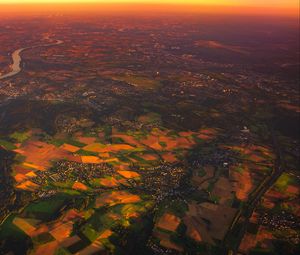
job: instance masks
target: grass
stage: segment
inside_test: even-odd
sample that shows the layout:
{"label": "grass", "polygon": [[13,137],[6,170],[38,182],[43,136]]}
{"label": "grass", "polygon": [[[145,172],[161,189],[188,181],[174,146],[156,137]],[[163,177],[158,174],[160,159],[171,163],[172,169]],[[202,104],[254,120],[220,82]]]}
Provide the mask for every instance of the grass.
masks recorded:
{"label": "grass", "polygon": [[75,153],[81,156],[98,156],[98,153],[97,152],[87,151],[86,151],[82,149],[81,149]]}
{"label": "grass", "polygon": [[202,166],[198,171],[197,174],[199,177],[204,177],[206,174],[206,172]]}
{"label": "grass", "polygon": [[32,203],[28,206],[25,208],[24,213],[29,217],[31,217],[41,219],[46,221],[55,218],[59,212],[61,208],[65,206],[67,201],[67,196],[63,195],[64,194],[59,194],[59,195],[49,198],[46,199],[36,203]]}
{"label": "grass", "polygon": [[237,166],[234,168],[234,172],[235,171],[242,174],[244,171],[243,167],[241,166]]}
{"label": "grass", "polygon": [[56,145],[54,146],[59,147],[66,143],[67,144],[68,144],[78,147],[84,147],[85,145],[85,144],[78,141],[74,140],[70,138],[65,138],[67,139],[54,139],[49,142],[51,144]]}
{"label": "grass", "polygon": [[[134,204],[128,203],[130,204],[120,204],[112,206],[108,208],[103,206],[101,209],[96,210],[94,214],[88,219],[86,223],[81,229],[81,233],[85,236],[92,242],[98,237],[100,233],[107,229],[111,229],[118,226],[118,225],[129,226],[130,224],[129,218],[126,218],[126,215],[130,215],[130,214],[135,212],[139,213],[143,213],[153,206],[151,202],[139,202],[141,203]],[[115,219],[111,218],[112,213],[120,218]]]}
{"label": "grass", "polygon": [[49,140],[48,142],[53,145],[57,147],[59,147],[63,145],[64,143],[64,141],[62,140],[56,140],[52,139],[54,140]]}
{"label": "grass", "polygon": [[59,191],[62,192],[65,194],[69,195],[76,196],[81,194],[79,191],[71,189],[63,189]]}
{"label": "grass", "polygon": [[0,240],[4,240],[8,238],[14,238],[19,241],[25,240],[27,237],[27,235],[21,230],[16,226],[13,223],[13,221],[16,215],[12,214],[6,219],[0,227]]}
{"label": "grass", "polygon": [[8,217],[7,217],[0,227],[0,241],[1,245],[0,252],[2,255],[1,251],[5,253],[2,254],[8,254],[4,251],[8,248],[11,251],[13,251],[9,254],[25,254],[24,251],[25,251],[31,246],[32,242],[29,236],[16,226],[13,222],[16,216],[16,214],[12,214]]}
{"label": "grass", "polygon": [[150,162],[141,158],[137,155],[134,153],[130,153],[128,156],[133,159],[137,160],[138,162],[142,164],[146,164],[146,165]]}
{"label": "grass", "polygon": [[283,173],[279,178],[275,184],[275,187],[281,191],[284,191],[292,181],[292,179],[290,175],[286,173]]}
{"label": "grass", "polygon": [[82,147],[86,146],[85,144],[78,141],[74,140],[70,138],[65,139],[63,140],[65,144],[66,143],[77,147]]}
{"label": "grass", "polygon": [[169,212],[172,214],[181,218],[185,215],[188,210],[188,207],[183,201],[179,200],[175,200],[173,201],[165,201],[161,203],[157,216],[159,217],[162,216],[165,212]]}
{"label": "grass", "polygon": [[213,182],[209,182],[209,184],[207,190],[208,192],[212,192],[212,191],[214,187],[214,183]]}
{"label": "grass", "polygon": [[101,216],[106,213],[106,208],[103,207],[95,211],[95,213],[88,219],[87,224],[89,224],[95,231],[100,232],[104,230],[104,226],[101,220]]}
{"label": "grass", "polygon": [[20,154],[16,154],[15,159],[16,162],[25,162],[26,160],[26,156]]}
{"label": "grass", "polygon": [[139,120],[140,121],[146,123],[150,123],[161,122],[161,116],[157,113],[153,112],[149,112],[144,115],[143,115],[138,118]]}
{"label": "grass", "polygon": [[62,188],[67,188],[67,189],[72,187],[72,186],[74,182],[75,181],[68,180],[64,182],[51,182],[51,185],[55,187]]}
{"label": "grass", "polygon": [[95,230],[92,226],[93,225],[87,224],[86,224],[81,231],[84,236],[87,237],[88,240],[92,242],[97,239],[98,235],[99,237],[99,232]]}
{"label": "grass", "polygon": [[218,204],[220,199],[220,197],[216,195],[211,195],[210,199],[211,199],[213,203]]}
{"label": "grass", "polygon": [[94,188],[101,187],[100,181],[101,183],[101,178],[93,178],[95,179],[91,179],[89,182],[90,185]]}
{"label": "grass", "polygon": [[168,147],[166,146],[168,145],[164,142],[160,141],[159,144],[164,148]]}
{"label": "grass", "polygon": [[112,138],[113,143],[116,144],[124,144],[125,143],[123,139],[121,138],[116,137]]}
{"label": "grass", "polygon": [[54,255],[70,255],[73,253],[71,253],[67,250],[61,247],[60,248],[56,250]]}
{"label": "grass", "polygon": [[15,132],[9,136],[18,142],[18,143],[22,143],[27,140],[30,136],[31,135],[27,132]]}
{"label": "grass", "polygon": [[12,143],[8,141],[0,139],[0,146],[4,147],[6,150],[12,150],[16,149],[16,146]]}
{"label": "grass", "polygon": [[131,75],[116,75],[118,76],[114,76],[113,79],[125,82],[138,88],[145,89],[154,89],[158,88],[161,84],[160,81],[143,76]]}
{"label": "grass", "polygon": [[47,233],[43,233],[35,237],[33,237],[33,242],[39,244],[39,245],[47,243],[51,241],[52,241],[56,240],[50,235],[52,234]]}
{"label": "grass", "polygon": [[127,155],[129,154],[125,154],[125,156],[123,153],[123,156],[121,152],[120,155],[116,155],[116,156],[120,161],[127,162],[131,162]]}
{"label": "grass", "polygon": [[111,139],[112,131],[112,127],[108,125],[106,125],[103,127],[104,137],[105,135],[105,140],[109,141]]}

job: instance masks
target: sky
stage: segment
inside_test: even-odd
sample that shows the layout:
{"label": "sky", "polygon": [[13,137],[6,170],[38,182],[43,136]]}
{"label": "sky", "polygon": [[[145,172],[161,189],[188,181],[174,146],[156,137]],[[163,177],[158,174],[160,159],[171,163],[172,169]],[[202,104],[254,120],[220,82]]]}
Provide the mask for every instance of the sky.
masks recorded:
{"label": "sky", "polygon": [[134,3],[132,2],[139,3],[152,3],[159,4],[163,3],[174,4],[194,4],[217,5],[225,5],[242,6],[240,5],[249,6],[267,6],[290,7],[295,7],[299,6],[299,0],[240,0],[0,0],[0,3],[4,4],[21,3],[85,3],[89,2],[102,3],[129,3],[127,2]]}
{"label": "sky", "polygon": [[130,2],[141,3],[152,3],[159,4],[163,3],[174,4],[194,4],[217,5],[228,5],[239,6],[243,5],[246,6],[267,6],[290,7],[295,7],[299,6],[299,0],[0,0],[0,3],[10,4],[15,3],[79,3],[93,2],[100,3],[126,3]]}
{"label": "sky", "polygon": [[216,6],[228,8],[232,7],[238,9],[236,8],[244,9],[244,11],[249,11],[248,6],[251,10],[262,13],[291,14],[298,16],[299,10],[299,0],[0,0],[0,3],[3,7],[3,4],[7,5],[22,4],[66,4],[66,3],[75,5],[79,3],[84,4],[90,3],[121,4],[131,3],[140,4],[153,4],[161,5],[163,4],[182,5],[189,6],[187,5],[209,6],[216,7]]}

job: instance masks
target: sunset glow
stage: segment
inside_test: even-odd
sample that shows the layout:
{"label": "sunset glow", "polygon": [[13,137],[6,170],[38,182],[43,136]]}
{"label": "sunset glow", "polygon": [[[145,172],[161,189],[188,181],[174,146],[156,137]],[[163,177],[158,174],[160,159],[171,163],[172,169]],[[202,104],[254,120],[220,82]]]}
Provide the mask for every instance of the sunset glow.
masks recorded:
{"label": "sunset glow", "polygon": [[87,2],[94,3],[140,3],[163,4],[194,4],[217,5],[221,5],[244,6],[263,6],[292,7],[297,8],[300,3],[296,0],[268,0],[264,1],[256,0],[246,0],[242,1],[236,0],[185,0],[187,1],[181,0],[90,0],[86,1],[82,0],[0,0],[0,3],[10,4],[15,3],[89,3]]}
{"label": "sunset glow", "polygon": [[300,178],[299,165],[300,137],[300,77],[299,0],[0,0],[0,254],[49,255],[90,255],[94,254],[129,255],[197,254],[218,255],[224,254],[265,255],[299,254]]}
{"label": "sunset glow", "polygon": [[[86,1],[82,0],[0,0],[0,5],[2,5],[1,11],[7,12],[12,11],[26,11],[43,10],[45,5],[52,6],[47,10],[64,10],[63,6],[69,5],[67,9],[72,10],[79,10],[78,6],[84,4],[85,10],[89,8],[88,6],[95,5],[113,5],[113,9],[118,10],[121,5],[123,10],[136,10],[136,6],[143,6],[148,5],[147,10],[149,10],[149,5],[159,7],[162,11],[162,6],[167,6],[164,10],[175,11],[193,11],[223,13],[239,13],[264,14],[298,16],[299,10],[299,4],[298,0],[268,0],[264,1],[256,0],[246,0],[242,1],[236,0],[163,0],[90,0]],[[72,4],[72,9],[69,8]],[[93,6],[92,10],[95,10]]]}

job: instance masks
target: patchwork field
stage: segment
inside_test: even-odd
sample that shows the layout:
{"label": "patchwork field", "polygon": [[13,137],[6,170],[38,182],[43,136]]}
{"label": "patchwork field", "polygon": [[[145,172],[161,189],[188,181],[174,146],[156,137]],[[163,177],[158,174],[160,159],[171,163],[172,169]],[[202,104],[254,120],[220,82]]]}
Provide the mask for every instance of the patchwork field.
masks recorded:
{"label": "patchwork field", "polygon": [[283,173],[270,190],[264,195],[259,207],[260,209],[255,210],[250,219],[251,227],[245,234],[239,247],[239,251],[247,253],[263,249],[274,252],[274,248],[272,242],[279,238],[296,244],[298,241],[298,226],[293,222],[297,221],[295,217],[299,217],[300,215],[299,197],[300,191],[294,176],[286,173]]}
{"label": "patchwork field", "polygon": [[[30,180],[36,178],[40,171],[46,171],[52,167],[54,162],[62,160],[86,164],[98,164],[105,163],[120,169],[126,169],[126,171],[115,171],[122,177],[128,179],[140,177],[138,172],[130,171],[129,164],[139,164],[145,166],[152,166],[157,164],[161,161],[172,163],[178,162],[180,158],[200,140],[212,139],[217,136],[217,131],[213,129],[198,130],[200,132],[180,132],[175,135],[169,130],[164,130],[154,129],[146,135],[140,135],[139,133],[128,135],[115,129],[110,138],[117,139],[117,143],[109,143],[106,138],[103,137],[101,131],[97,137],[85,136],[78,132],[71,137],[60,137],[49,142],[38,140],[44,134],[38,130],[24,134],[20,133],[18,143],[4,142],[11,145],[14,152],[17,153],[17,164],[14,165],[14,176],[17,188],[27,190],[33,190],[40,186]],[[93,181],[94,184],[98,183],[107,187],[116,187],[120,181],[113,178],[107,179]],[[76,190],[87,190],[86,184],[75,184],[71,186]]]}
{"label": "patchwork field", "polygon": [[[28,236],[33,242],[32,254],[90,254],[108,251],[113,252],[116,248],[115,240],[117,227],[128,228],[136,228],[134,222],[153,210],[156,201],[162,195],[151,196],[144,194],[144,190],[136,193],[132,187],[151,187],[150,181],[159,190],[173,178],[175,182],[179,182],[176,166],[181,164],[181,160],[187,156],[193,148],[204,143],[209,144],[221,134],[219,129],[205,128],[198,131],[185,131],[175,132],[171,130],[154,128],[147,132],[125,132],[114,128],[109,131],[97,130],[92,135],[79,132],[69,135],[60,134],[45,140],[43,132],[39,131],[20,133],[10,140],[2,142],[16,153],[13,171],[16,189],[39,194],[41,199],[28,205],[19,213],[11,218],[5,226],[10,236],[19,231],[24,238]],[[270,169],[274,157],[268,148],[255,145],[245,147],[239,146],[217,145],[216,150],[221,149],[233,154],[237,161],[231,164],[226,173],[218,167],[207,163],[193,169],[190,185],[200,192],[206,192],[206,202],[196,193],[185,202],[164,202],[158,209],[158,215],[155,219],[151,237],[153,243],[167,250],[181,252],[187,248],[185,243],[178,243],[177,239],[183,235],[194,243],[196,248],[203,243],[213,245],[223,240],[237,212],[234,203],[246,201]],[[294,192],[292,186],[288,186],[289,178],[284,176],[278,182],[279,187]],[[158,117],[150,115],[141,117],[142,121],[147,122]],[[165,164],[171,172],[163,173],[160,164]],[[152,173],[148,177],[147,172]],[[269,207],[272,202],[268,201]]]}

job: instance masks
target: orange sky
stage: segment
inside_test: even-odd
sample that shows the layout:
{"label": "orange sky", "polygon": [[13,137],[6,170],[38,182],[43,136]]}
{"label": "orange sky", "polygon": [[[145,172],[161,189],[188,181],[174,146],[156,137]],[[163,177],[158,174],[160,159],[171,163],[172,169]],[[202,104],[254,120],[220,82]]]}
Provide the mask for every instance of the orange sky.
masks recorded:
{"label": "orange sky", "polygon": [[295,8],[299,7],[299,0],[0,0],[0,3],[10,4],[15,3],[85,3],[89,2],[100,3],[141,3],[162,4],[160,3],[169,4],[198,4],[213,5],[217,5],[246,6],[269,6],[284,7]]}
{"label": "orange sky", "polygon": [[[299,0],[0,0],[0,12],[7,12],[12,11],[41,10],[45,11],[45,4],[47,4],[47,8],[49,11],[53,9],[57,10],[62,9],[82,10],[90,7],[92,3],[105,4],[113,6],[111,9],[117,9],[136,10],[138,5],[149,10],[150,6],[155,6],[154,10],[161,9],[173,11],[175,10],[180,11],[193,11],[219,13],[236,13],[240,14],[247,13],[251,14],[276,15],[280,15],[299,16]],[[67,9],[61,7],[68,5]],[[129,6],[128,3],[132,3]]]}

